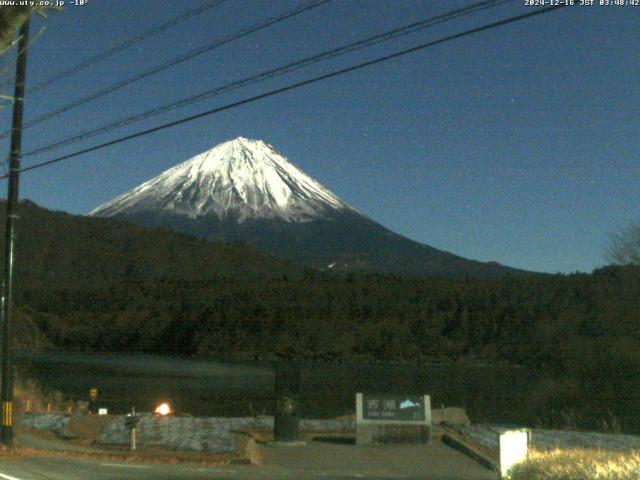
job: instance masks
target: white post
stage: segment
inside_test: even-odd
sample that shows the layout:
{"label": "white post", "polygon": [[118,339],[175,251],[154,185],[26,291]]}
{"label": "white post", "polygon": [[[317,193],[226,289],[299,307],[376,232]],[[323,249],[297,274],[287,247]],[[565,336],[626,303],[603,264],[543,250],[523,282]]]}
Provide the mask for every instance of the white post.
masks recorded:
{"label": "white post", "polygon": [[525,428],[520,430],[514,430],[506,431],[499,435],[499,454],[500,472],[501,478],[507,478],[511,470],[515,465],[524,461],[527,457],[530,431]]}

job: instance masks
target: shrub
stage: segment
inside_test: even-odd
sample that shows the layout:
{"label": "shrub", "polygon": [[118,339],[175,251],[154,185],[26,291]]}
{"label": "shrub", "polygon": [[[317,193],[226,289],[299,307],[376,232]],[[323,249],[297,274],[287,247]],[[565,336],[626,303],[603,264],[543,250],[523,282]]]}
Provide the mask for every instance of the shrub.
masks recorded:
{"label": "shrub", "polygon": [[529,453],[527,461],[514,467],[510,475],[511,480],[638,480],[640,473],[640,452],[628,452],[624,453],[595,450],[568,450],[538,451],[534,450]]}

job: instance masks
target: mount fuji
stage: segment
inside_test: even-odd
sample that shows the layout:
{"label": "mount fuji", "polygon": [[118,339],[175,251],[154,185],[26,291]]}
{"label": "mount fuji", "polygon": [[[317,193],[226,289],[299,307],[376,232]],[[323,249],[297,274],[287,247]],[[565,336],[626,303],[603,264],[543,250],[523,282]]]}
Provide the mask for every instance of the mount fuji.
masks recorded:
{"label": "mount fuji", "polygon": [[419,275],[490,277],[523,272],[492,262],[484,263],[466,259],[413,241],[391,231],[360,213],[290,162],[272,146],[262,141],[240,137],[223,143],[172,168],[91,211],[88,216],[114,217],[147,227],[170,229],[182,233],[215,241],[251,243],[274,254],[319,268],[339,270],[367,270]]}

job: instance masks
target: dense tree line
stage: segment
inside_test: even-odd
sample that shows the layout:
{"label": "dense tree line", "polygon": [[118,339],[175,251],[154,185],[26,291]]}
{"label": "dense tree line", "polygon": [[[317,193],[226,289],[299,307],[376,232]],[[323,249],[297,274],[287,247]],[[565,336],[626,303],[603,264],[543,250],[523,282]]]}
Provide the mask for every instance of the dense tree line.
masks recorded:
{"label": "dense tree line", "polygon": [[606,345],[620,345],[625,352],[639,351],[638,304],[640,297],[640,269],[636,267],[608,267],[589,274],[519,277],[490,280],[453,280],[403,277],[374,274],[340,274],[303,270],[268,278],[252,275],[193,281],[165,278],[143,283],[137,276],[107,281],[48,287],[21,285],[18,302],[28,309],[43,332],[58,346],[76,350],[165,353],[204,356],[232,352],[255,354],[275,354],[328,359],[358,357],[380,360],[481,360],[504,361],[557,370],[576,369],[583,358],[596,355]]}

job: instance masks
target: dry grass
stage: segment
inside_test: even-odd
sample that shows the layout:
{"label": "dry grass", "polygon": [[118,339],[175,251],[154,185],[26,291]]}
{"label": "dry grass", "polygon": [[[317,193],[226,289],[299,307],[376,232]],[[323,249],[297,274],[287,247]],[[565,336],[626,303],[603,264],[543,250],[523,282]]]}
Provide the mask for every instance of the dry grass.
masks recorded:
{"label": "dry grass", "polygon": [[24,380],[19,377],[14,380],[14,412],[19,413],[25,412],[36,413],[65,412],[72,406],[72,402],[65,399],[62,393],[55,391],[46,391],[34,381],[28,379]]}
{"label": "dry grass", "polygon": [[145,448],[132,453],[116,451],[112,454],[38,449],[21,447],[10,448],[0,447],[0,462],[4,459],[36,458],[83,459],[98,461],[111,461],[142,464],[196,464],[206,466],[224,466],[233,462],[238,458],[230,454],[205,454],[194,452],[175,452],[157,449]]}
{"label": "dry grass", "polygon": [[538,451],[532,450],[529,454],[528,460],[514,468],[510,478],[514,480],[640,480],[640,451],[617,453],[598,450],[568,450]]}

